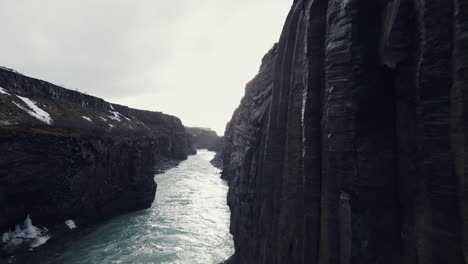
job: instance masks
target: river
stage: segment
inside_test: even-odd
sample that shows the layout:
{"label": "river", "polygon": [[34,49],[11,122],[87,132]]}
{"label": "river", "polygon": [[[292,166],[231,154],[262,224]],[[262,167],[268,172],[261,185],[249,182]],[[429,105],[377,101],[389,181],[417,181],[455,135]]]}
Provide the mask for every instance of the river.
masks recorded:
{"label": "river", "polygon": [[219,170],[211,165],[209,161],[214,157],[214,153],[200,149],[198,154],[180,163],[178,167],[173,168],[162,174],[156,175],[155,179],[158,185],[155,201],[151,208],[117,217],[99,226],[92,232],[75,241],[60,258],[59,262],[69,264],[113,264],[157,264],[161,263],[170,264],[198,263],[202,264],[219,263],[227,259],[234,252],[232,237],[229,232],[229,209],[226,203],[226,196],[228,188],[225,182],[220,179]]}

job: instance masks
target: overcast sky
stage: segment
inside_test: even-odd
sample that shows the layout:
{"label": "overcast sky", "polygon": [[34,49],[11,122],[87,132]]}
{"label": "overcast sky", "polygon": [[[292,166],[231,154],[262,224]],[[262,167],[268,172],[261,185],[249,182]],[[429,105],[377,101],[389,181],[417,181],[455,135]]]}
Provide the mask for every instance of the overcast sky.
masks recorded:
{"label": "overcast sky", "polygon": [[185,125],[211,127],[221,134],[244,93],[244,86],[258,71],[262,57],[278,40],[285,19],[291,5],[292,0],[93,0],[6,0],[0,2],[1,31],[0,42],[0,65],[12,68],[24,74],[100,97],[111,102],[127,105],[138,109],[155,110],[178,116]]}

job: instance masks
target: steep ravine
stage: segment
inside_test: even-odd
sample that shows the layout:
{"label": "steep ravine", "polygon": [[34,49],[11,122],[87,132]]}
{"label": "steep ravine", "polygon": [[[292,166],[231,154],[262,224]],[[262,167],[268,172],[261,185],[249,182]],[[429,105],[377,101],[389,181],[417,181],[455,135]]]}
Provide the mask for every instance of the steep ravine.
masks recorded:
{"label": "steep ravine", "polygon": [[101,221],[110,217],[130,211],[147,208],[152,204],[156,191],[155,174],[186,158],[192,146],[182,123],[178,118],[161,113],[138,110],[110,103],[98,98],[62,88],[46,82],[27,77],[7,69],[0,69],[0,187],[0,233],[12,229],[30,215],[35,226],[42,227],[49,227],[53,239],[60,239],[54,235],[54,226],[60,234],[66,228],[64,221],[68,219],[74,220],[78,227]]}
{"label": "steep ravine", "polygon": [[343,264],[350,263],[363,264],[468,263],[467,139],[468,21],[468,1],[406,0],[295,0],[288,16],[279,42],[265,57],[258,75],[246,88],[245,96],[226,128],[223,177],[229,181],[228,203],[231,209],[231,226],[236,252],[232,262],[243,264],[300,263]]}

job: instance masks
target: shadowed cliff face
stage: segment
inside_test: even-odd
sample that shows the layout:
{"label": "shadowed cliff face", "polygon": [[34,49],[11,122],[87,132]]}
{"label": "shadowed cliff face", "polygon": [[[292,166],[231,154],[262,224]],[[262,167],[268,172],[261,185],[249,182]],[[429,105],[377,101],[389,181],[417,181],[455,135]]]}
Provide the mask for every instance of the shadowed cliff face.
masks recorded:
{"label": "shadowed cliff face", "polygon": [[178,118],[160,113],[133,109],[123,106],[108,103],[101,99],[65,89],[46,82],[27,77],[6,69],[0,69],[0,167],[0,232],[5,231],[22,222],[28,213],[37,225],[50,227],[67,219],[74,219],[79,225],[104,219],[122,213],[149,207],[154,200],[156,189],[154,174],[187,157],[189,151],[192,147],[182,124]]}
{"label": "shadowed cliff face", "polygon": [[224,137],[218,136],[216,132],[208,128],[186,127],[187,134],[189,135],[193,148],[192,152],[196,154],[196,149],[207,149],[216,152],[216,155],[211,162],[212,165],[216,167],[221,169],[223,166],[223,157],[224,141]]}
{"label": "shadowed cliff face", "polygon": [[208,128],[188,127],[184,128],[186,129],[187,133],[191,135],[193,144],[196,149],[207,149],[211,151],[218,151],[222,148],[223,138],[219,136],[218,136],[216,132]]}
{"label": "shadowed cliff face", "polygon": [[257,177],[258,168],[263,168],[265,140],[268,118],[268,113],[270,106],[273,81],[273,71],[277,56],[277,46],[274,46],[263,59],[259,74],[245,87],[245,96],[241,101],[241,105],[236,109],[231,120],[226,126],[225,137],[225,147],[223,153],[223,165],[222,178],[228,180],[229,190],[227,200],[231,210],[231,221],[230,230],[233,235],[236,253],[239,257],[238,263],[248,263],[257,259],[254,255],[261,235],[251,231],[258,230],[264,224],[258,223],[259,204],[262,195],[266,195],[265,190],[269,183],[261,182],[261,177]]}
{"label": "shadowed cliff face", "polygon": [[[242,263],[468,263],[468,207],[466,190],[467,172],[467,97],[468,1],[405,0],[383,1],[359,0],[297,0],[294,4],[285,24],[279,43],[265,58],[259,74],[248,86],[243,100],[226,129],[223,177],[229,180],[228,202],[231,209],[231,229],[235,242],[236,254],[233,260]],[[251,98],[263,98],[257,102]]]}
{"label": "shadowed cliff face", "polygon": [[150,138],[134,139],[116,139],[74,134],[55,129],[44,129],[16,127],[0,131],[0,148],[3,154],[0,160],[0,188],[2,195],[0,202],[0,227],[22,222],[24,214],[29,214],[34,217],[35,222],[45,226],[67,219],[98,220],[121,213],[149,207],[154,199],[156,185],[153,179],[155,162],[160,157],[154,140]]}

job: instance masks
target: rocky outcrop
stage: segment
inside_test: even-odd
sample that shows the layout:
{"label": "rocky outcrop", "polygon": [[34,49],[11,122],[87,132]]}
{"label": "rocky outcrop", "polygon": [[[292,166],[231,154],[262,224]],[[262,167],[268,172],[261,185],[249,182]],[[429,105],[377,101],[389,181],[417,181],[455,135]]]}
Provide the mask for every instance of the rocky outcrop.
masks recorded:
{"label": "rocky outcrop", "polygon": [[208,150],[216,152],[215,156],[210,162],[213,166],[218,168],[221,169],[223,168],[224,150],[224,137],[218,137],[218,138],[208,149]]}
{"label": "rocky outcrop", "polygon": [[[468,8],[468,1],[402,0],[296,0],[288,16],[277,48],[275,61],[264,63],[257,78],[247,86],[245,97],[226,129],[223,177],[229,180],[228,202],[231,209],[231,231],[234,237],[236,254],[231,260],[240,263],[361,263],[468,263],[467,168],[467,88]],[[263,98],[256,102],[251,98]]]}
{"label": "rocky outcrop", "polygon": [[[210,162],[213,166],[217,168],[222,170],[224,166],[224,143],[218,152],[217,151],[214,157]],[[224,142],[224,138],[223,141]]]}
{"label": "rocky outcrop", "polygon": [[80,226],[133,210],[148,208],[154,200],[156,189],[154,174],[187,157],[192,146],[180,119],[162,113],[138,110],[110,103],[98,98],[62,88],[46,82],[27,77],[7,69],[0,69],[0,153],[0,233],[23,221],[29,213],[37,226],[51,226],[72,218]]}

